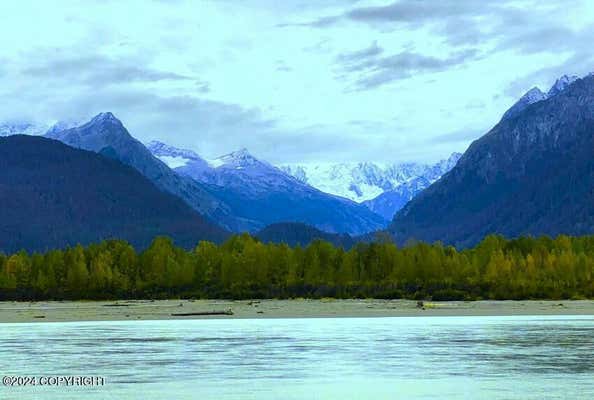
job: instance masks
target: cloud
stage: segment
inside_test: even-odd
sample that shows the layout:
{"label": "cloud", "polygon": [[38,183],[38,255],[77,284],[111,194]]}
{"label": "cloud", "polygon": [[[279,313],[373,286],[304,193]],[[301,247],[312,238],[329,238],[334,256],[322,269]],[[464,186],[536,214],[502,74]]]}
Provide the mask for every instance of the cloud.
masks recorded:
{"label": "cloud", "polygon": [[[562,75],[574,75],[583,76],[594,71],[594,53],[592,53],[591,41],[594,36],[594,24],[589,24],[580,29],[558,28],[545,29],[508,39],[502,44],[501,48],[513,47],[528,54],[547,51],[556,54],[557,62],[552,65],[547,65],[527,73],[521,74],[503,89],[503,93],[509,97],[516,98],[522,95],[528,90],[538,84],[549,85]],[[546,92],[549,88],[543,85],[541,89]]]}
{"label": "cloud", "polygon": [[[271,161],[376,160],[403,160],[414,151],[418,159],[437,159],[460,147],[474,132],[456,131],[462,127],[474,127],[496,122],[504,110],[534,84],[546,89],[560,74],[582,74],[594,69],[594,54],[591,50],[593,2],[572,0],[489,0],[380,0],[360,1],[334,0],[256,1],[176,2],[172,4],[149,2],[130,20],[131,6],[125,2],[93,2],[83,5],[77,0],[65,0],[65,7],[52,7],[49,2],[19,2],[19,6],[0,5],[9,17],[0,28],[5,37],[18,37],[18,41],[5,41],[0,61],[0,96],[6,100],[0,118],[30,118],[44,122],[54,119],[85,119],[101,111],[113,111],[140,140],[159,139],[193,149],[206,156],[215,156],[245,146],[256,155]],[[34,13],[45,15],[31,24]]]}
{"label": "cloud", "polygon": [[197,90],[200,93],[206,93],[210,92],[210,84],[207,82],[201,80],[197,80],[195,83]]}
{"label": "cloud", "polygon": [[478,56],[478,51],[473,49],[455,52],[447,57],[441,58],[420,54],[413,51],[404,51],[393,55],[383,56],[384,50],[374,41],[370,47],[357,51],[339,54],[335,60],[345,72],[358,74],[355,83],[355,90],[366,90],[378,87],[391,82],[407,78],[413,75],[429,72],[439,72],[462,64]]}
{"label": "cloud", "polygon": [[337,61],[346,64],[356,64],[362,60],[366,60],[370,58],[374,58],[382,54],[384,50],[377,44],[377,40],[374,40],[372,44],[367,48],[358,51],[342,53],[337,56]]}
{"label": "cloud", "polygon": [[409,25],[418,25],[429,21],[444,20],[451,17],[458,17],[475,16],[487,13],[498,7],[499,2],[492,0],[485,0],[478,6],[475,0],[442,0],[438,1],[418,0],[401,0],[382,6],[358,7],[347,10],[340,14],[321,17],[311,21],[281,24],[280,27],[294,26],[324,28],[330,27],[341,21],[348,21],[372,24],[384,24],[403,23]]}
{"label": "cloud", "polygon": [[552,47],[567,47],[572,42],[563,39],[572,36],[571,30],[559,23],[563,20],[557,16],[567,13],[568,8],[584,3],[579,0],[553,0],[535,7],[534,2],[530,0],[482,0],[480,4],[473,0],[442,0],[438,1],[420,0],[400,0],[385,5],[350,8],[338,14],[321,17],[315,20],[296,23],[287,23],[279,26],[296,26],[321,29],[330,28],[340,23],[357,23],[381,30],[412,29],[427,27],[445,42],[453,46],[468,46],[494,40],[498,50],[509,49],[532,52],[546,51]]}
{"label": "cloud", "polygon": [[65,81],[71,84],[75,83],[93,86],[102,86],[106,85],[136,82],[149,82],[185,80],[189,80],[193,78],[176,73],[139,66],[143,62],[132,59],[117,59],[99,55],[88,55],[80,57],[61,57],[53,59],[37,66],[24,68],[22,72],[25,77],[29,78]]}
{"label": "cloud", "polygon": [[307,22],[297,23],[285,23],[277,24],[276,27],[284,28],[285,27],[306,27],[323,28],[331,26],[336,24],[341,19],[340,16],[329,16],[325,17],[321,17],[315,20]]}
{"label": "cloud", "polygon": [[391,22],[420,23],[425,21],[469,14],[476,14],[482,7],[489,8],[489,1],[485,1],[481,2],[481,6],[477,7],[476,1],[470,0],[442,0],[438,2],[422,0],[410,0],[408,1],[397,1],[385,6],[366,7],[356,8],[351,10],[344,14],[345,17],[355,21],[371,23],[380,22]]}

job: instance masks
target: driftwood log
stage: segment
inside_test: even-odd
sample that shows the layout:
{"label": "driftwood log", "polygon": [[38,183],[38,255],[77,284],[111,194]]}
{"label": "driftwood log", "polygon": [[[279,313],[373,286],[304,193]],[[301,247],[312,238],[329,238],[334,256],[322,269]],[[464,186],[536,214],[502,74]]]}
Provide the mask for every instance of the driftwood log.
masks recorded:
{"label": "driftwood log", "polygon": [[219,311],[194,312],[176,313],[171,313],[171,316],[200,316],[221,315],[233,315],[233,312],[230,308],[229,310]]}

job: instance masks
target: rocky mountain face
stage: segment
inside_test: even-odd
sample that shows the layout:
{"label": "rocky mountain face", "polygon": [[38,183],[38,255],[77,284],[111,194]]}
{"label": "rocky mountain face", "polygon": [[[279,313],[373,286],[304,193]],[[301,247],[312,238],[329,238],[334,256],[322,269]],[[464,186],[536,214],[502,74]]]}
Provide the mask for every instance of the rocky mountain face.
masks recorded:
{"label": "rocky mountain face", "polygon": [[56,141],[40,137],[17,135],[0,139],[0,220],[0,251],[13,252],[23,249],[37,251],[89,243],[111,238],[125,239],[138,248],[144,248],[158,235],[170,235],[180,246],[193,247],[200,240],[223,241],[229,234],[206,220],[177,197],[160,190],[136,170],[119,162],[88,151],[79,150]]}
{"label": "rocky mountain face", "polygon": [[594,230],[594,75],[565,84],[566,78],[555,84],[545,99],[534,102],[515,114],[502,119],[493,129],[472,144],[453,169],[411,201],[396,215],[390,227],[391,232],[400,243],[412,238],[427,241],[439,240],[459,246],[467,246],[477,243],[487,234],[496,233],[511,237],[522,235],[592,234]]}
{"label": "rocky mountain face", "polygon": [[178,174],[192,178],[204,185],[217,198],[229,207],[231,218],[223,219],[225,225],[236,231],[246,231],[255,232],[270,224],[282,222],[297,222],[306,223],[324,231],[355,234],[360,234],[380,229],[386,225],[387,221],[363,206],[349,200],[325,193],[303,183],[270,164],[253,157],[245,148],[207,162],[195,154],[184,150],[171,148],[166,153],[163,146],[153,144],[148,147],[162,160],[172,162],[170,158],[185,154],[174,161],[183,165],[173,168]]}

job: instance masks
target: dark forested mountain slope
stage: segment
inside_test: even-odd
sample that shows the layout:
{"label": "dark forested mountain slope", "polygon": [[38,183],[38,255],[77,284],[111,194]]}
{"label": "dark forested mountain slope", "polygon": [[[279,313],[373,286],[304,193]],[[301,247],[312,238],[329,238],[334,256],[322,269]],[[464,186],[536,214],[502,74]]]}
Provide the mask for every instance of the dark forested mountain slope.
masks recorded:
{"label": "dark forested mountain slope", "polygon": [[137,247],[145,247],[156,235],[169,235],[182,246],[192,246],[202,239],[221,241],[227,236],[226,232],[207,221],[178,198],[161,190],[134,169],[119,162],[91,152],[76,149],[46,138],[19,135],[0,139],[0,250],[6,252],[22,249],[39,250],[87,243],[113,237],[127,240]]}
{"label": "dark forested mountain slope", "polygon": [[511,237],[521,235],[592,234],[594,230],[594,75],[570,83],[563,91],[527,106],[516,114],[504,119],[485,135],[473,143],[459,161],[455,168],[413,200],[396,215],[390,229],[400,243],[411,238],[429,241],[439,240],[461,246],[475,244],[488,233],[499,233]]}
{"label": "dark forested mountain slope", "polygon": [[276,223],[266,227],[257,233],[256,237],[263,242],[268,243],[284,243],[293,246],[305,246],[316,240],[324,240],[338,247],[349,248],[355,244],[355,240],[350,235],[344,234],[334,234],[322,231],[314,227],[301,223]]}

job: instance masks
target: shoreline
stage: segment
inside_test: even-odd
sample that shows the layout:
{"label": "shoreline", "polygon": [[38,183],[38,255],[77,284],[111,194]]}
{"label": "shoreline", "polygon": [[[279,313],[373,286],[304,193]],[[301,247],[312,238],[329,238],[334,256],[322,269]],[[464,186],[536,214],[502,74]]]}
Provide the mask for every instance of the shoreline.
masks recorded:
{"label": "shoreline", "polygon": [[[417,306],[417,302],[412,300],[344,299],[295,299],[291,300],[131,300],[105,301],[82,301],[0,302],[0,323],[48,322],[104,321],[191,319],[307,318],[384,317],[445,316],[524,316],[557,315],[594,315],[594,300],[528,300],[516,301],[512,300],[462,301],[424,301],[424,309]],[[222,315],[212,315],[213,311]]]}

